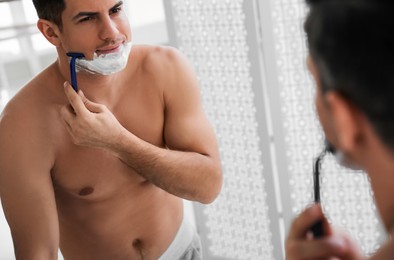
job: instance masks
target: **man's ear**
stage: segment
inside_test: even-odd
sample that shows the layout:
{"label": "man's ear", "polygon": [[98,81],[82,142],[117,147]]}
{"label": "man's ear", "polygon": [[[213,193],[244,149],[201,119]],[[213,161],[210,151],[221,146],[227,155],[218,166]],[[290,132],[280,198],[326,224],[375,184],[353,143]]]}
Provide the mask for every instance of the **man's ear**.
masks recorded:
{"label": "man's ear", "polygon": [[61,45],[60,35],[60,31],[59,27],[55,24],[47,20],[43,19],[39,19],[37,23],[37,26],[40,31],[49,42],[55,46],[58,47]]}
{"label": "man's ear", "polygon": [[342,95],[336,91],[331,91],[325,94],[325,98],[330,110],[331,116],[331,121],[333,124],[332,128],[333,128],[336,134],[337,147],[346,153],[355,151],[362,135],[362,127],[363,117],[361,111],[357,108],[348,100]]}
{"label": "man's ear", "polygon": [[321,87],[320,80],[320,75],[316,66],[315,62],[313,60],[311,55],[309,54],[308,54],[306,62],[307,67],[312,76],[316,83],[319,89]]}

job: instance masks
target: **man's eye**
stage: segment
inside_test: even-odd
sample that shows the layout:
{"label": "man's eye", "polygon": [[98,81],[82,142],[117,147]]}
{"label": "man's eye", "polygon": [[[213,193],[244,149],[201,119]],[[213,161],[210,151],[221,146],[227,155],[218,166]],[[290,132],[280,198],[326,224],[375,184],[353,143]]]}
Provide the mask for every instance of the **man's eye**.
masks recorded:
{"label": "man's eye", "polygon": [[117,7],[112,9],[111,8],[110,14],[115,14],[121,12],[122,8],[121,7]]}
{"label": "man's eye", "polygon": [[85,17],[79,20],[80,24],[82,22],[85,22],[90,21],[94,19],[93,17],[88,16],[86,17]]}

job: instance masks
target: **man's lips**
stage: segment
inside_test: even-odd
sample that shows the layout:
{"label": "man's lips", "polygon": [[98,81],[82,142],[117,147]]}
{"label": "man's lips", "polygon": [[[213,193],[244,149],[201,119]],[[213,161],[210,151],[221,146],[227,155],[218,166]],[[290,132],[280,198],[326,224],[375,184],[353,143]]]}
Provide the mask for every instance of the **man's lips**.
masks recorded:
{"label": "man's lips", "polygon": [[96,53],[98,56],[107,54],[112,53],[118,52],[120,49],[122,45],[120,44],[115,46],[114,45],[105,47],[105,48],[100,49],[96,50]]}

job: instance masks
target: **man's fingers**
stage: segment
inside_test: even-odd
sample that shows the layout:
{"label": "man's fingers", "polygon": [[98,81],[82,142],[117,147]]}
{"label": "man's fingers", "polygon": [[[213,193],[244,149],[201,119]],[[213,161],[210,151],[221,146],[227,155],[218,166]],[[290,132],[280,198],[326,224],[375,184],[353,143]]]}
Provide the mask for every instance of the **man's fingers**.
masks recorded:
{"label": "man's fingers", "polygon": [[79,95],[75,92],[71,85],[66,81],[64,84],[64,87],[65,93],[69,101],[69,102],[77,115],[78,115],[82,114],[86,112],[86,108],[82,100]]}
{"label": "man's fingers", "polygon": [[[295,219],[290,229],[286,243],[286,259],[290,260],[311,259],[361,259],[361,254],[357,247],[346,235],[338,233],[334,233],[323,213],[320,205],[315,204],[304,211]],[[322,221],[324,233],[324,237],[313,238],[310,228],[314,224],[319,220]]]}
{"label": "man's fingers", "polygon": [[64,124],[67,130],[70,134],[72,134],[72,130],[71,125],[75,117],[75,113],[72,108],[71,105],[66,106],[62,107],[60,111],[60,115],[64,122]]}
{"label": "man's fingers", "polygon": [[292,257],[288,257],[288,259],[326,259],[329,257],[341,257],[346,250],[347,243],[346,240],[339,236],[330,236],[322,239],[316,240],[294,240],[286,245],[286,254]]}
{"label": "man's fingers", "polygon": [[71,123],[75,116],[75,112],[71,105],[66,105],[68,106],[63,106],[60,111],[61,116],[66,123],[69,124]]}
{"label": "man's fingers", "polygon": [[102,105],[93,102],[87,99],[83,92],[80,89],[77,94],[72,87],[68,82],[65,82],[64,85],[66,95],[68,99],[76,114],[79,115],[83,114],[87,112],[87,110],[94,113],[99,113],[103,111]]}
{"label": "man's fingers", "polygon": [[102,105],[95,103],[87,99],[82,90],[79,90],[78,93],[82,100],[85,106],[90,112],[95,113],[99,113],[103,111]]}
{"label": "man's fingers", "polygon": [[[290,231],[288,235],[288,240],[290,240],[303,239],[309,231],[313,224],[314,224],[319,220],[323,220],[324,216],[322,211],[320,205],[313,205],[300,214],[294,221],[291,227]],[[324,225],[325,227],[326,229],[326,225]]]}

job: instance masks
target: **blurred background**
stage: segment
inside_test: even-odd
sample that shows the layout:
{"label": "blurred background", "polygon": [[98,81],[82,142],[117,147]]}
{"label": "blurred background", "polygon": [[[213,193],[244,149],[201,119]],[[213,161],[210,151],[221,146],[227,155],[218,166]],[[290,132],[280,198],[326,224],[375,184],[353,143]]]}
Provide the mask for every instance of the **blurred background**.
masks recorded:
{"label": "blurred background", "polygon": [[[305,64],[307,50],[303,28],[307,8],[303,0],[125,0],[126,11],[130,17],[135,44],[161,44],[175,46],[188,57],[194,66],[199,80],[205,110],[217,134],[224,173],[224,186],[221,194],[215,202],[206,207],[197,203],[185,202],[187,215],[193,220],[203,240],[205,260],[229,260],[284,259],[283,243],[293,217],[313,201],[313,187],[312,168],[313,160],[323,148],[323,136],[317,120],[313,101],[315,90]],[[35,28],[37,17],[31,0],[0,1],[0,112],[14,94],[37,73],[56,60],[56,51]],[[385,238],[373,200],[368,178],[364,173],[347,170],[339,167],[330,156],[322,164],[322,203],[326,213],[333,224],[348,230],[357,240],[366,254],[372,254]],[[0,260],[14,259],[10,232],[2,211],[0,209]]]}

